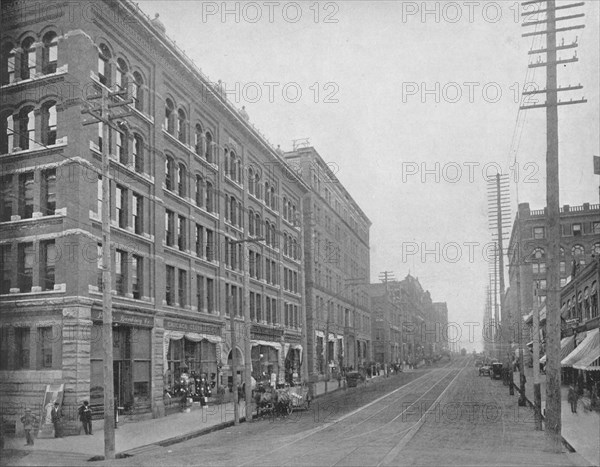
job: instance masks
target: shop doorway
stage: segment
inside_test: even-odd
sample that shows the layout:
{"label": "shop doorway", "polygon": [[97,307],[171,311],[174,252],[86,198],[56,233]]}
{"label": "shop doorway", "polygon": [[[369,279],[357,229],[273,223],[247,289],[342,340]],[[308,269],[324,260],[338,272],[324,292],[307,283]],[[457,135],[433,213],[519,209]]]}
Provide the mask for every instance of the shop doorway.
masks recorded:
{"label": "shop doorway", "polygon": [[118,407],[123,407],[126,411],[130,410],[133,404],[133,396],[131,392],[132,384],[132,380],[131,361],[113,361],[113,379],[114,389],[115,405]]}

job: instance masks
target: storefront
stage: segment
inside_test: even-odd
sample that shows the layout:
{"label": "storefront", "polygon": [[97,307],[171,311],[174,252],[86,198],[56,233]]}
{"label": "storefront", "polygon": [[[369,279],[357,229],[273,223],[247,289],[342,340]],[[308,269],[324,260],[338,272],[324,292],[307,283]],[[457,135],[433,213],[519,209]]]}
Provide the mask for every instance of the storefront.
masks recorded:
{"label": "storefront", "polygon": [[[151,411],[151,332],[154,325],[154,318],[146,316],[113,312],[113,377],[115,405],[122,408],[127,413],[145,413]],[[102,411],[104,406],[103,350],[102,343],[102,333],[101,310],[92,310],[92,317],[93,323],[90,339],[90,404],[93,408]]]}
{"label": "storefront", "polygon": [[279,372],[280,368],[279,359],[280,349],[280,345],[267,341],[257,341],[253,340],[251,353],[252,365],[252,376],[258,384],[270,385],[274,386],[279,383]]}
{"label": "storefront", "polygon": [[222,341],[220,334],[220,328],[216,326],[197,323],[187,323],[166,318],[164,322],[165,330],[163,340],[163,374],[165,391],[170,394],[175,394],[181,384],[182,380],[195,377],[202,377],[206,379],[212,388],[217,388],[218,370],[220,366],[219,357],[222,353],[220,348]]}
{"label": "storefront", "polygon": [[302,346],[298,344],[284,344],[284,352],[286,356],[285,361],[285,383],[292,385],[297,385],[301,383],[302,348]]}

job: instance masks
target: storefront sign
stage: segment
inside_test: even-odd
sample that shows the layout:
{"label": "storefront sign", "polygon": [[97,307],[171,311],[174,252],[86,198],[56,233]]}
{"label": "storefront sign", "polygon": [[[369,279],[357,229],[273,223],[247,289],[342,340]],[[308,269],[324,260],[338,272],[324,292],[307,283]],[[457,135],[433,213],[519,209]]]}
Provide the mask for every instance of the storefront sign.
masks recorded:
{"label": "storefront sign", "polygon": [[276,341],[280,341],[284,333],[283,329],[273,328],[252,323],[251,328],[251,339],[259,340]]}
{"label": "storefront sign", "polygon": [[[127,313],[119,312],[113,312],[113,322],[121,324],[128,324],[137,326],[150,327],[154,327],[154,317],[136,315]],[[92,321],[102,321],[102,310],[92,310]]]}
{"label": "storefront sign", "polygon": [[221,331],[219,326],[202,323],[188,323],[165,318],[164,323],[164,328],[170,330],[186,332],[190,332],[203,334],[207,334],[217,336],[221,336]]}

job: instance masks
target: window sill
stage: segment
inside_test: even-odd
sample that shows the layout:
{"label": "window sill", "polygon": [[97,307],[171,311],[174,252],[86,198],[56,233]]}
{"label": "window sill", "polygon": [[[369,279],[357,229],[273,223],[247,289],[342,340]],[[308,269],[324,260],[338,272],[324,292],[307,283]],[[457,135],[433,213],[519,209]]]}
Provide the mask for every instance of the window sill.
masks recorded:
{"label": "window sill", "polygon": [[68,142],[67,135],[61,138],[57,138],[56,143],[52,145],[42,146],[35,143],[32,143],[35,147],[23,150],[19,147],[13,147],[12,152],[2,154],[1,156],[31,154],[29,153],[38,152],[62,147],[67,146]]}
{"label": "window sill", "polygon": [[33,77],[23,80],[16,81],[1,86],[1,89],[10,89],[22,85],[26,85],[31,83],[38,82],[55,77],[67,74],[68,72],[68,64],[66,64],[61,67],[57,68],[56,72],[48,74],[35,73]]}
{"label": "window sill", "polygon": [[0,222],[5,225],[8,224],[24,223],[40,221],[44,221],[60,219],[67,216],[67,208],[61,208],[55,210],[55,214],[51,215],[44,215],[39,212],[34,212],[31,218],[27,218],[23,219],[18,215],[11,216],[11,220]]}
{"label": "window sill", "polygon": [[66,292],[66,284],[55,284],[53,290],[41,290],[41,287],[37,286],[33,286],[31,292],[21,292],[19,288],[11,288],[9,294],[4,294],[0,295],[0,296],[5,297],[11,297],[15,298],[24,297],[28,297],[40,295],[54,294],[55,295],[62,294]]}

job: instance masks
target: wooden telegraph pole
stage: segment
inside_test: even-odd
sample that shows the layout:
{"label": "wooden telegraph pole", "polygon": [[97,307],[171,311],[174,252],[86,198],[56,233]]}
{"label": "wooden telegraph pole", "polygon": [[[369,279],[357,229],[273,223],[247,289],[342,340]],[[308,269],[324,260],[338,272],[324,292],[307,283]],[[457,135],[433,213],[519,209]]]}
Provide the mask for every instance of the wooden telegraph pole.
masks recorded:
{"label": "wooden telegraph pole", "polygon": [[[546,49],[530,50],[529,55],[546,54],[546,62],[540,61],[530,64],[529,68],[546,67],[546,89],[523,92],[523,95],[546,94],[547,100],[545,104],[525,105],[519,109],[546,108],[547,140],[546,169],[547,222],[547,285],[546,306],[547,310],[546,323],[547,336],[546,391],[546,438],[552,452],[562,452],[561,421],[561,408],[560,341],[561,337],[560,296],[560,275],[559,271],[560,249],[559,161],[558,144],[558,105],[585,103],[585,99],[565,101],[558,101],[558,92],[582,89],[582,85],[557,88],[557,65],[578,62],[576,54],[570,59],[557,59],[557,51],[578,47],[577,39],[571,44],[557,46],[556,33],[585,28],[584,24],[557,28],[557,21],[571,20],[583,17],[584,13],[556,17],[556,11],[583,6],[582,2],[556,6],[556,0],[530,0],[522,3],[523,7],[534,7],[534,11],[522,13],[525,17],[537,14],[546,13],[546,20],[525,21],[521,26],[536,26],[546,24],[546,29],[523,34],[523,37],[539,35],[546,35],[547,39]],[[538,9],[535,5],[543,7]]]}
{"label": "wooden telegraph pole", "polygon": [[101,100],[100,109],[89,109],[82,110],[82,114],[88,114],[96,119],[92,121],[86,121],[82,125],[103,124],[102,143],[102,211],[101,215],[102,227],[102,282],[103,302],[102,325],[104,401],[104,445],[105,459],[115,459],[115,419],[113,366],[112,301],[111,241],[110,216],[110,129],[120,130],[112,124],[112,120],[125,117],[128,113],[112,116],[110,109],[127,105],[134,101],[130,99],[115,99],[126,95],[126,91],[110,92],[107,88],[103,87],[100,95],[90,96],[86,100]]}
{"label": "wooden telegraph pole", "polygon": [[231,294],[226,297],[227,304],[227,308],[230,314],[231,339],[232,355],[232,389],[234,409],[234,425],[239,425],[239,400],[237,376],[237,368],[238,364],[237,353],[237,343],[235,325],[235,315],[236,311],[232,305],[233,302]]}

